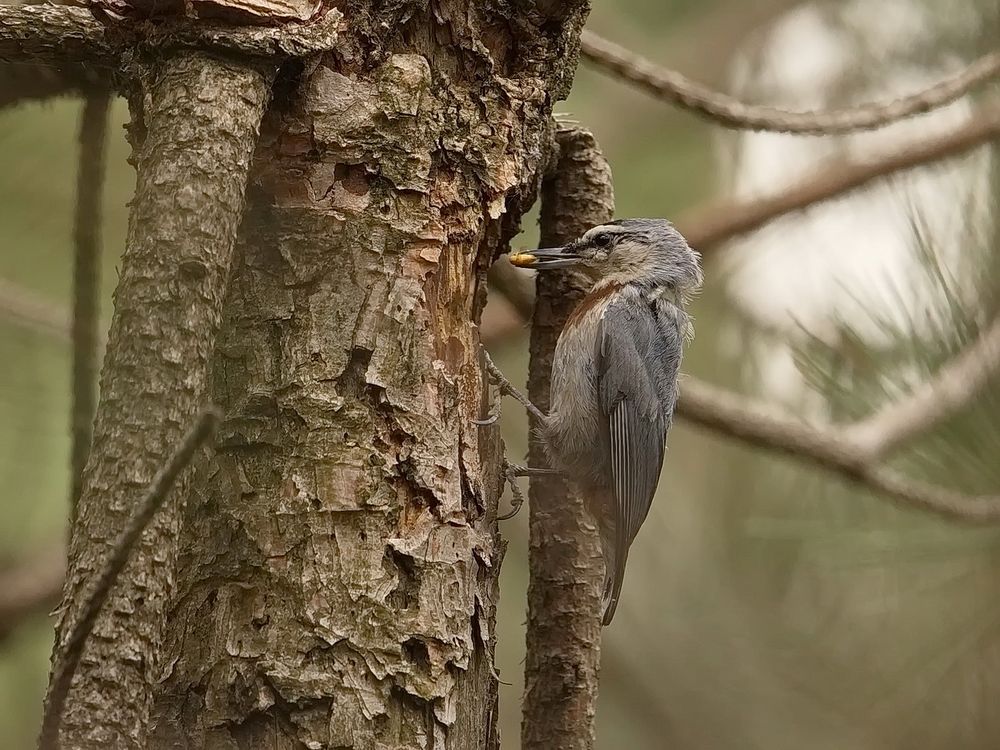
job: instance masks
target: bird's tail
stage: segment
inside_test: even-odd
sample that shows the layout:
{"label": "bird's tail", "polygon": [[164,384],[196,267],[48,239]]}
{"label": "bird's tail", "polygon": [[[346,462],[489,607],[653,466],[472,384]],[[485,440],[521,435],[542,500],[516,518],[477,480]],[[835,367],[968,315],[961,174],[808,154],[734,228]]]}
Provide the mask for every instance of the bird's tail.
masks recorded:
{"label": "bird's tail", "polygon": [[600,523],[601,546],[605,565],[605,570],[602,601],[602,625],[607,627],[613,619],[619,599],[624,578],[625,566],[627,558],[627,549],[622,551],[621,560],[617,559],[616,548],[616,531],[613,523]]}

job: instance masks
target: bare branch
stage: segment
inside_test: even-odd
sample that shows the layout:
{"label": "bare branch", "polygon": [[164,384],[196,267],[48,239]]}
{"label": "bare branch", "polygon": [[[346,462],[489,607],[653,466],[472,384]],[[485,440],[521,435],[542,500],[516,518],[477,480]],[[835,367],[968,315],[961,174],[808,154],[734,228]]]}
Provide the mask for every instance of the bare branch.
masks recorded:
{"label": "bare branch", "polygon": [[71,448],[71,519],[76,516],[76,505],[82,486],[82,476],[90,448],[96,401],[97,374],[100,352],[99,317],[101,246],[100,240],[102,217],[101,204],[105,167],[105,147],[111,100],[110,93],[90,94],[84,102],[79,135],[79,163],[74,231],[75,254],[73,287],[74,291],[74,306],[72,322],[73,360],[72,366]]}
{"label": "bare branch", "polygon": [[[1000,105],[993,103],[982,106],[977,114],[944,134],[917,140],[876,158],[846,163],[839,160],[817,168],[817,173],[772,195],[739,202],[718,202],[690,209],[675,222],[690,243],[707,257],[724,242],[737,236],[751,232],[782,216],[849,194],[878,180],[926,165],[958,156],[989,142],[1000,139]],[[496,262],[490,272],[490,283],[524,315],[530,315],[534,296],[526,276],[502,259]]]}
{"label": "bare branch", "polygon": [[833,426],[812,427],[747,398],[687,377],[683,383],[676,413],[684,419],[745,443],[781,453],[816,465],[838,474],[850,481],[885,495],[901,507],[926,511],[947,519],[969,523],[1000,523],[1000,495],[970,495],[906,477],[893,470],[879,466],[864,453],[865,446],[849,438],[850,429]]}
{"label": "bare branch", "polygon": [[865,457],[842,437],[837,429],[829,426],[815,427],[775,411],[772,407],[755,401],[750,398],[687,376],[680,383],[680,397],[675,414],[684,419],[741,441],[787,455],[806,458],[825,469],[850,475],[853,479],[861,475]]}
{"label": "bare branch", "polygon": [[[526,750],[554,749],[589,750],[593,747],[600,658],[603,564],[595,526],[581,498],[573,493],[562,478],[541,476],[530,479],[530,532],[527,643],[521,745]],[[566,243],[592,226],[613,218],[614,204],[610,169],[591,133],[561,126],[557,133],[559,152],[554,172],[542,184],[541,227],[543,244],[550,246]],[[576,276],[555,273],[537,275],[537,303],[532,314],[529,297],[522,294],[519,303],[526,316],[532,315],[528,390],[530,401],[547,411],[550,406],[550,375],[555,346],[566,320],[587,289]],[[529,443],[529,466],[546,466],[546,449],[534,430]],[[532,421],[535,428],[541,427],[537,418]]]}
{"label": "bare branch", "polygon": [[51,610],[58,603],[64,577],[66,552],[63,544],[49,546],[27,559],[0,569],[0,641],[29,617]]}
{"label": "bare branch", "polygon": [[124,51],[138,47],[163,47],[183,49],[207,49],[237,53],[259,58],[274,58],[308,56],[331,49],[336,41],[342,16],[333,8],[316,20],[305,23],[289,23],[279,26],[230,26],[199,20],[197,24],[169,21],[155,23],[139,22],[106,26],[94,17],[88,8],[46,5],[9,6],[0,4],[0,62],[11,63],[29,62],[62,65],[83,63],[117,69],[121,65]]}
{"label": "bare branch", "polygon": [[136,542],[153,517],[163,504],[178,477],[191,461],[196,452],[214,432],[221,415],[213,407],[202,413],[184,437],[165,465],[158,471],[125,527],[111,545],[111,550],[99,574],[92,581],[79,609],[79,613],[61,647],[52,678],[44,712],[39,744],[40,750],[59,750],[59,729],[67,695],[88,638],[116,580],[125,566]]}
{"label": "bare branch", "polygon": [[728,95],[698,84],[679,73],[662,67],[589,31],[584,31],[581,38],[581,55],[604,71],[662,99],[685,108],[714,122],[733,128],[815,135],[833,134],[880,128],[902,119],[938,108],[958,99],[979,85],[1000,74],[1000,53],[991,53],[983,56],[955,75],[917,93],[888,102],[864,104],[846,109],[805,112],[793,112],[774,107],[748,104]]}
{"label": "bare branch", "polygon": [[773,195],[741,202],[717,204],[695,208],[678,220],[677,224],[691,244],[704,254],[728,239],[754,230],[779,217],[849,193],[887,176],[959,155],[985,143],[1000,138],[1000,107],[995,102],[982,108],[974,117],[944,134],[915,141],[877,158],[852,163],[834,162],[819,168],[816,174]]}

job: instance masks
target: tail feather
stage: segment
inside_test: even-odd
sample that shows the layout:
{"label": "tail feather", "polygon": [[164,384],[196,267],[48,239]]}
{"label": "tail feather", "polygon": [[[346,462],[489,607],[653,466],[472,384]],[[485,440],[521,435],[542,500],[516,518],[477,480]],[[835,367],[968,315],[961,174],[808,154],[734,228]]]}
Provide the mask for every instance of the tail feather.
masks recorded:
{"label": "tail feather", "polygon": [[605,557],[606,570],[602,603],[603,610],[602,625],[606,626],[610,624],[614,616],[619,600],[624,579],[625,563],[624,559],[617,565],[614,560],[609,568],[608,563],[608,558]]}
{"label": "tail feather", "polygon": [[613,619],[619,600],[623,583],[627,556],[627,549],[622,552],[620,561],[617,558],[616,530],[613,523],[601,523],[600,528],[600,538],[605,567],[604,581],[602,597],[602,625],[607,627]]}

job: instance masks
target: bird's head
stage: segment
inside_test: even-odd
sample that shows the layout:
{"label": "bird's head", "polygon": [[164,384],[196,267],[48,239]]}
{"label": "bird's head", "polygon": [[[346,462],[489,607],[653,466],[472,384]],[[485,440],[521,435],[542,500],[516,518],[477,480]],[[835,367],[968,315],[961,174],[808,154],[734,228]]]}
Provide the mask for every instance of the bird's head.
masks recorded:
{"label": "bird's head", "polygon": [[651,287],[666,287],[683,296],[697,289],[703,283],[699,254],[689,247],[685,239],[670,222],[662,219],[623,219],[591,228],[583,236],[563,247],[543,249],[511,255],[510,261],[516,266],[541,270],[568,268],[579,268],[598,283],[636,283]]}

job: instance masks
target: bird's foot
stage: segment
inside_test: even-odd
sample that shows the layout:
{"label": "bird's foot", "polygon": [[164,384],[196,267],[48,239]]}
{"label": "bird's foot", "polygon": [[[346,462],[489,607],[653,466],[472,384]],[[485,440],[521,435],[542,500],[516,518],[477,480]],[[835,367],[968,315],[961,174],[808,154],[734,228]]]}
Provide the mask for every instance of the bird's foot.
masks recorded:
{"label": "bird's foot", "polygon": [[502,471],[504,480],[511,490],[512,496],[512,501],[511,510],[505,514],[497,514],[498,521],[502,521],[511,519],[519,512],[525,501],[524,495],[516,481],[517,475],[514,471],[514,465],[510,464],[504,457]]}
{"label": "bird's foot", "polygon": [[528,467],[507,462],[507,467],[515,477],[532,476],[555,476],[560,474],[556,469],[546,468]]}
{"label": "bird's foot", "polygon": [[[496,384],[502,395],[510,395],[525,407],[528,412],[540,422],[544,422],[546,415],[539,409],[522,393],[512,384],[495,364],[487,351],[483,348],[483,353],[485,360],[485,366],[491,380]],[[499,403],[496,410],[483,420],[473,420],[477,424],[483,425],[493,424],[499,416]]]}
{"label": "bird's foot", "polygon": [[527,467],[511,463],[504,457],[502,469],[504,479],[511,489],[513,501],[509,512],[498,516],[498,520],[508,520],[517,514],[525,502],[524,495],[516,481],[517,477],[528,476],[552,476],[559,475],[558,470],[546,468]]}

